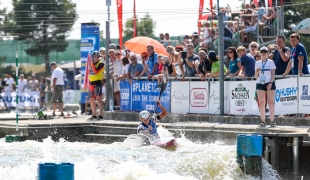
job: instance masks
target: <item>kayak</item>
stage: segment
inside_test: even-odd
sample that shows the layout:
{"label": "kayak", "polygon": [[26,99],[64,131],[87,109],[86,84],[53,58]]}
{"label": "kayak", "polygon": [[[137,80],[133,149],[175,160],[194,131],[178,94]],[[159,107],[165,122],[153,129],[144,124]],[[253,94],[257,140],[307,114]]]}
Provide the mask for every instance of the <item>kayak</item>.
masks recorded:
{"label": "kayak", "polygon": [[158,146],[162,148],[170,148],[178,146],[177,145],[177,144],[175,140],[176,139],[172,139],[172,140],[165,142],[159,141],[154,144],[154,145]]}

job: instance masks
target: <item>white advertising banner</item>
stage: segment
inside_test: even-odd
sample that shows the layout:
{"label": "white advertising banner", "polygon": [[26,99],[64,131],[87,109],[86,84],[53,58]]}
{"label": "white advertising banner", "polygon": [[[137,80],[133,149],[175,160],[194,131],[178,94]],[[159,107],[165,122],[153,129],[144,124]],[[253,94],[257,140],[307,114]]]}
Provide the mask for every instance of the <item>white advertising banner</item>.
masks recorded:
{"label": "white advertising banner", "polygon": [[230,105],[229,110],[229,114],[240,115],[249,115],[255,113],[254,109],[256,104],[254,98],[256,87],[256,81],[230,81],[229,84],[229,103]]}
{"label": "white advertising banner", "polygon": [[[209,104],[208,108],[209,110],[209,114],[220,114],[220,94],[219,81],[213,81],[215,82],[210,82],[210,87]],[[224,113],[227,114],[228,114],[229,110],[229,83],[230,82],[226,81],[224,83]]]}
{"label": "white advertising banner", "polygon": [[[34,107],[39,106],[40,97],[38,92],[28,91],[30,92],[23,92],[18,94],[18,105],[21,107]],[[0,105],[1,107],[5,107],[5,105],[8,107],[16,107],[16,92],[5,92],[1,93],[0,101]]]}
{"label": "white advertising banner", "polygon": [[310,110],[310,93],[309,89],[310,85],[310,77],[298,77],[299,79],[299,84],[298,82],[299,88],[298,86],[299,95],[298,93],[299,103],[299,107],[298,112],[300,113],[304,113],[309,114]]}
{"label": "white advertising banner", "polygon": [[189,82],[173,81],[171,83],[171,113],[189,113]]}
{"label": "white advertising banner", "polygon": [[191,81],[190,84],[190,113],[208,113],[208,98],[209,94],[208,87],[208,81]]}
{"label": "white advertising banner", "polygon": [[297,95],[298,91],[297,90],[297,78],[290,78],[286,79],[276,80],[276,84],[275,103],[275,114],[277,115],[290,114],[296,114],[297,112],[297,104],[298,106],[297,98],[298,100]]}

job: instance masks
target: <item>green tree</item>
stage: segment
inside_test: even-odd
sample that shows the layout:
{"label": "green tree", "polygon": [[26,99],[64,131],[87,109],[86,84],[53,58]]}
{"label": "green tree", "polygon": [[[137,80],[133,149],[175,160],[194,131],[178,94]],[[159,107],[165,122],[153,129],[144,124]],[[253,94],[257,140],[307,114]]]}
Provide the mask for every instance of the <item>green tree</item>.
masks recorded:
{"label": "green tree", "polygon": [[[6,20],[6,8],[2,9],[0,9],[0,40],[3,40],[3,36],[5,36],[6,35],[4,31],[3,32],[3,27]],[[0,3],[1,5],[1,1]]]}
{"label": "green tree", "polygon": [[[148,13],[142,18],[136,18],[136,27],[137,25],[136,32],[137,36],[141,36],[154,37],[154,31],[156,24]],[[133,31],[134,33],[133,24],[134,19],[132,18],[127,20],[125,24],[124,37],[131,38],[133,37]]]}
{"label": "green tree", "polygon": [[[296,25],[303,20],[309,17],[310,17],[310,6],[306,4],[305,4],[304,0],[283,0],[283,4],[287,5],[288,6],[284,6],[284,22],[285,36],[286,36],[288,40],[286,44],[290,47],[289,41],[289,37],[293,32],[292,30],[295,25]],[[308,55],[310,52],[310,35],[303,34],[299,34],[301,35],[301,42],[305,47],[307,51]]]}
{"label": "green tree", "polygon": [[39,56],[43,56],[45,61],[45,67],[48,72],[49,68],[49,53],[55,51],[62,52],[66,50],[68,43],[65,39],[68,35],[74,23],[77,18],[76,9],[76,5],[69,0],[48,0],[50,1],[42,0],[13,0],[13,11],[9,15],[8,22],[4,29],[4,31],[9,33],[18,35],[18,40],[28,40],[31,42],[31,46],[24,51],[29,55],[37,57]]}

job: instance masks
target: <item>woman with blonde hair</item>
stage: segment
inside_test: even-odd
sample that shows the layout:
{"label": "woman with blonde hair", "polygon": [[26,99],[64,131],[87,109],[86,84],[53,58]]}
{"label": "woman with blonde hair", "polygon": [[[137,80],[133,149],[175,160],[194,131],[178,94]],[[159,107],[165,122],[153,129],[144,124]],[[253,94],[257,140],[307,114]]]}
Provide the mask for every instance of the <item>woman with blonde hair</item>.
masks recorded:
{"label": "woman with blonde hair", "polygon": [[257,53],[258,51],[259,53],[258,48],[259,47],[257,42],[252,41],[249,46],[250,52],[248,53],[254,57]]}

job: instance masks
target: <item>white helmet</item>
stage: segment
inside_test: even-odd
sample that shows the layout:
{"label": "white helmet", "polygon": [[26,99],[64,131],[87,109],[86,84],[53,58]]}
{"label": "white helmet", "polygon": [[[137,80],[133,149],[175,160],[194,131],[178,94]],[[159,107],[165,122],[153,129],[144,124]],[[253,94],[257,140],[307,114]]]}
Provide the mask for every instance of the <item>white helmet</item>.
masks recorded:
{"label": "white helmet", "polygon": [[140,120],[147,119],[150,117],[150,113],[146,110],[144,110],[140,112],[139,116]]}

